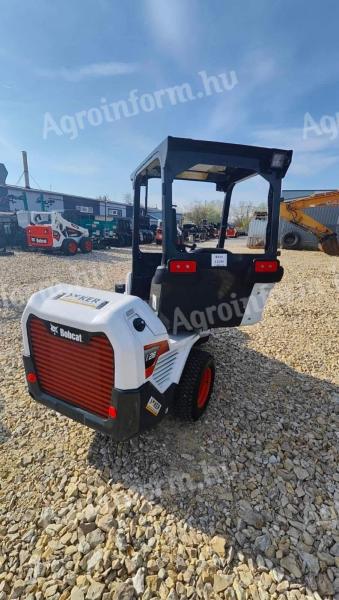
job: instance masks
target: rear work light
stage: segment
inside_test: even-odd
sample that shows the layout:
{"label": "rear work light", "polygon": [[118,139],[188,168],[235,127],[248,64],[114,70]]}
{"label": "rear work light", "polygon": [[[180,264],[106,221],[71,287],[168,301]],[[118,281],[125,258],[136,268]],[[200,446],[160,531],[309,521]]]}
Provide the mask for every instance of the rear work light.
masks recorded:
{"label": "rear work light", "polygon": [[277,271],[279,267],[279,261],[275,260],[257,260],[255,261],[254,262],[254,269],[256,273],[272,273]]}
{"label": "rear work light", "polygon": [[184,274],[187,273],[195,273],[197,269],[197,265],[196,261],[190,260],[171,260],[169,263],[169,271],[172,273]]}
{"label": "rear work light", "polygon": [[271,163],[271,167],[274,168],[281,168],[284,166],[285,162],[285,154],[281,153],[274,153],[272,157]]}

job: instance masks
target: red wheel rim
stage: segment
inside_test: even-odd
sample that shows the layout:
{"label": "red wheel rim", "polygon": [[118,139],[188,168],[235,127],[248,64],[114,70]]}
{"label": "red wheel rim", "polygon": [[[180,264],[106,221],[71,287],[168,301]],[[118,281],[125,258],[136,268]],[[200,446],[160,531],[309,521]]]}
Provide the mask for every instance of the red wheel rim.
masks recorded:
{"label": "red wheel rim", "polygon": [[71,242],[69,245],[69,249],[71,253],[76,253],[77,249],[77,246],[75,242]]}
{"label": "red wheel rim", "polygon": [[92,242],[89,240],[85,242],[85,248],[88,252],[89,251],[92,249]]}
{"label": "red wheel rim", "polygon": [[200,382],[198,394],[197,404],[199,409],[202,409],[205,405],[207,401],[211,385],[212,379],[212,370],[210,367],[206,367],[202,375]]}

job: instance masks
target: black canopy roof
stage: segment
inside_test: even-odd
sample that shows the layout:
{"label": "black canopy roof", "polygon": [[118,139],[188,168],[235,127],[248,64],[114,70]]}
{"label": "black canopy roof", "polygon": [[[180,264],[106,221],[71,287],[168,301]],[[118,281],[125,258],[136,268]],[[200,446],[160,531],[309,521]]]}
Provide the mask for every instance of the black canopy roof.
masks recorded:
{"label": "black canopy roof", "polygon": [[140,176],[143,182],[150,178],[160,178],[162,169],[167,168],[173,179],[214,182],[217,186],[242,180],[260,173],[264,174],[275,172],[277,176],[283,178],[291,162],[292,154],[291,150],[218,142],[173,137],[169,136],[158,146],[148,156],[131,175],[133,182]]}

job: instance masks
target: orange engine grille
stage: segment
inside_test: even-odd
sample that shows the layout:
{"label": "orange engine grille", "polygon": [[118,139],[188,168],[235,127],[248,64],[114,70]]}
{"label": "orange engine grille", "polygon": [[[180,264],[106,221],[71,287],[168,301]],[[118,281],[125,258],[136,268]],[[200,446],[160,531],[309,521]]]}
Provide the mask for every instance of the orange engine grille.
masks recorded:
{"label": "orange engine grille", "polygon": [[103,417],[108,417],[108,411],[111,401],[111,395],[114,384],[114,353],[111,345],[105,334],[91,334],[88,343],[81,343],[55,336],[49,331],[47,323],[36,317],[31,317],[28,324],[28,328],[32,357],[34,362],[39,383],[42,391],[54,397],[65,401]]}

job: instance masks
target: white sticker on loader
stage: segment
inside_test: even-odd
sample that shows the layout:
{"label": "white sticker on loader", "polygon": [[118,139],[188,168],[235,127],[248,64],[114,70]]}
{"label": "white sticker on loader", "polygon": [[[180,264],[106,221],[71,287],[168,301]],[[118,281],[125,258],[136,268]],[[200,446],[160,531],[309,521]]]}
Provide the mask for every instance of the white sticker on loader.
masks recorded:
{"label": "white sticker on loader", "polygon": [[74,304],[79,304],[86,307],[94,309],[100,309],[107,305],[109,301],[99,298],[88,296],[82,294],[74,293],[69,292],[69,293],[64,292],[56,295],[54,299]]}
{"label": "white sticker on loader", "polygon": [[146,410],[147,410],[152,414],[156,417],[159,413],[161,409],[161,405],[155,398],[151,396],[146,406]]}
{"label": "white sticker on loader", "polygon": [[227,254],[212,254],[211,257],[211,266],[214,267],[226,267],[227,265]]}

